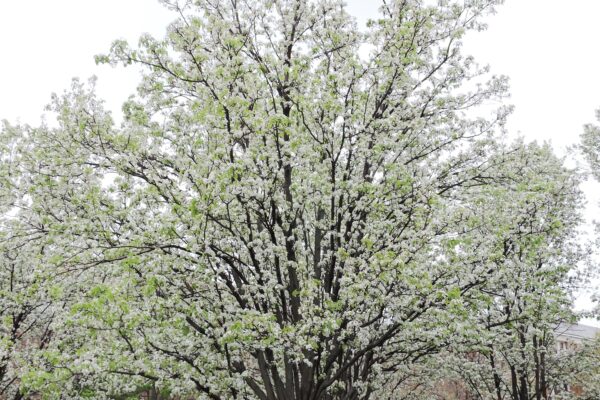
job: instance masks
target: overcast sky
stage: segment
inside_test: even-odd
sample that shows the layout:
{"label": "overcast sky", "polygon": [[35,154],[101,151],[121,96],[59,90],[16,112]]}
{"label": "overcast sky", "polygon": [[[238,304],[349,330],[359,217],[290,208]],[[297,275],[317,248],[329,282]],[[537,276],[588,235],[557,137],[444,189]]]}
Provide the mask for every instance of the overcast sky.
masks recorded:
{"label": "overcast sky", "polygon": [[[509,75],[511,82],[511,101],[517,108],[509,122],[510,132],[520,132],[528,138],[551,141],[559,149],[576,142],[583,123],[593,122],[595,109],[600,107],[600,53],[598,49],[600,0],[571,0],[567,3],[560,0],[507,0],[496,15],[489,19],[490,27],[488,31],[469,37],[464,49],[482,63],[489,63],[494,73]],[[86,78],[94,74],[99,77],[98,90],[111,108],[118,112],[123,99],[135,89],[137,75],[135,70],[94,65],[93,55],[107,51],[113,39],[124,38],[134,43],[143,31],[162,37],[165,25],[175,17],[153,0],[21,0],[0,2],[0,118],[36,122],[51,92],[60,92],[69,86],[70,79],[75,76]],[[361,21],[376,14],[377,0],[348,0],[350,13],[358,16]]]}
{"label": "overcast sky", "polygon": [[[507,0],[495,16],[489,18],[489,27],[487,31],[468,38],[465,49],[481,63],[492,65],[492,73],[509,75],[512,96],[508,101],[517,107],[507,126],[512,134],[520,133],[530,140],[549,140],[561,154],[567,146],[577,143],[583,124],[594,121],[594,110],[600,107],[600,54],[598,42],[600,38],[600,0]],[[95,65],[93,55],[107,51],[114,38],[125,38],[134,44],[143,31],[162,37],[165,25],[175,17],[153,0],[0,0],[0,119],[36,124],[52,92],[61,92],[69,86],[72,77],[98,76],[98,94],[107,101],[107,106],[118,115],[122,101],[135,90],[138,76],[134,68],[122,69]],[[376,15],[377,0],[348,0],[349,11],[362,21]],[[598,184],[587,183],[584,188],[590,203],[596,203],[600,197]],[[585,215],[591,221],[598,209],[590,206]]]}

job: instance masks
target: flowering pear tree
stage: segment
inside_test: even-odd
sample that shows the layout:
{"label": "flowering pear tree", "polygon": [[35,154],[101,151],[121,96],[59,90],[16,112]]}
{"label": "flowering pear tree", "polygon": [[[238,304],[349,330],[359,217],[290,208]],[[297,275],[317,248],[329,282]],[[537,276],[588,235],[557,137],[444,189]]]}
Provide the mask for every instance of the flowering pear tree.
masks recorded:
{"label": "flowering pear tree", "polygon": [[46,241],[41,239],[46,235],[41,228],[41,222],[32,214],[22,212],[25,205],[20,199],[24,199],[22,190],[27,186],[27,177],[21,173],[22,157],[29,149],[27,138],[21,136],[21,129],[13,128],[6,124],[3,128],[0,140],[0,376],[0,399],[22,399],[24,394],[20,391],[22,366],[31,362],[36,351],[41,351],[47,347],[52,337],[51,325],[57,312],[54,301],[60,296],[60,288],[46,285],[44,254],[49,252],[43,247]]}
{"label": "flowering pear tree", "polygon": [[514,161],[502,164],[513,171],[502,174],[509,179],[502,185],[489,185],[483,191],[493,191],[494,195],[480,198],[472,215],[479,222],[474,230],[474,237],[465,242],[480,247],[485,242],[475,237],[489,237],[487,251],[499,271],[481,287],[482,294],[476,332],[464,341],[448,346],[451,350],[439,359],[453,372],[453,379],[462,383],[474,397],[484,399],[549,399],[557,391],[575,383],[578,369],[566,361],[573,356],[556,353],[554,338],[560,333],[559,326],[577,321],[572,311],[573,296],[581,282],[577,268],[587,257],[588,251],[578,238],[583,197],[579,187],[580,176],[562,166],[561,160],[553,156],[548,146],[522,145],[509,153]]}
{"label": "flowering pear tree", "polygon": [[7,399],[21,399],[20,380],[23,365],[31,361],[35,352],[46,348],[52,336],[51,324],[56,311],[49,297],[56,296],[59,292],[47,293],[42,288],[43,275],[38,272],[39,265],[36,259],[41,249],[22,242],[18,243],[12,240],[3,241],[1,248],[0,280],[1,284],[0,293],[1,297],[0,314],[1,319],[0,330],[0,398]]}
{"label": "flowering pear tree", "polygon": [[[509,110],[502,107],[487,119],[469,111],[506,93],[505,79],[493,77],[460,52],[460,40],[467,31],[484,29],[479,17],[494,10],[498,0],[441,1],[436,6],[417,0],[383,2],[379,16],[362,32],[339,0],[162,1],[179,15],[162,41],[145,35],[136,49],[119,40],[98,61],[146,66],[138,94],[123,105],[125,120],[118,128],[89,87],[75,80],[70,91],[54,98],[51,108],[57,115],[57,127],[20,128],[23,144],[17,168],[23,178],[11,184],[11,205],[20,204],[14,219],[35,222],[5,228],[12,238],[20,232],[36,238],[47,301],[62,311],[52,324],[53,339],[21,377],[22,393],[68,393],[72,397],[123,397],[151,389],[164,395],[213,399],[392,399],[411,365],[449,345],[459,332],[476,332],[481,302],[525,261],[518,261],[518,250],[527,239],[527,263],[544,251],[544,228],[561,230],[550,204],[564,177],[546,150],[506,149],[494,138]],[[547,165],[557,186],[516,178],[542,172]],[[490,312],[494,325],[510,322],[512,317]],[[488,239],[478,228],[482,222],[495,236]],[[469,213],[485,208],[490,213],[476,217]],[[532,164],[519,164],[519,150]]]}

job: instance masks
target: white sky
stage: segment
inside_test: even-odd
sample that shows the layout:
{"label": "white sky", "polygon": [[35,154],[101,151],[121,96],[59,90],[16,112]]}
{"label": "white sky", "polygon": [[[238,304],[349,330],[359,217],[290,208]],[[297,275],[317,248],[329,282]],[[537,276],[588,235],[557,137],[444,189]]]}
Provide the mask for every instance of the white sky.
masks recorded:
{"label": "white sky", "polygon": [[[550,140],[561,154],[567,146],[577,143],[583,124],[594,121],[594,110],[600,107],[600,52],[597,47],[600,36],[600,0],[507,0],[496,15],[489,19],[490,29],[467,40],[465,50],[483,64],[490,63],[493,73],[509,75],[511,82],[511,103],[517,107],[507,126],[512,133],[519,132],[530,140]],[[99,78],[97,89],[100,97],[105,99],[109,108],[119,115],[120,105],[135,89],[138,79],[136,70],[94,65],[94,54],[106,52],[114,39],[124,38],[134,45],[141,33],[146,32],[161,37],[165,26],[175,17],[153,0],[0,0],[0,119],[37,124],[52,92],[60,92],[69,87],[71,78],[77,76],[83,79],[96,74]],[[377,0],[347,0],[350,12],[362,21],[376,15]],[[590,203],[597,203],[600,196],[599,185],[588,182],[584,188]],[[591,220],[597,215],[597,208],[590,206],[585,215]],[[584,295],[579,305],[587,303]]]}

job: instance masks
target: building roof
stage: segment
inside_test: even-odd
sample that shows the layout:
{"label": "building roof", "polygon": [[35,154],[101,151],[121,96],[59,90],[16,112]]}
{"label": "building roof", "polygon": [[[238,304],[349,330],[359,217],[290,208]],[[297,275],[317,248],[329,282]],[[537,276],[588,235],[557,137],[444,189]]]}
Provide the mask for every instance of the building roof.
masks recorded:
{"label": "building roof", "polygon": [[578,340],[586,340],[593,339],[600,336],[600,328],[595,327],[586,325],[578,324],[562,324],[557,327],[556,331],[558,338],[568,338]]}

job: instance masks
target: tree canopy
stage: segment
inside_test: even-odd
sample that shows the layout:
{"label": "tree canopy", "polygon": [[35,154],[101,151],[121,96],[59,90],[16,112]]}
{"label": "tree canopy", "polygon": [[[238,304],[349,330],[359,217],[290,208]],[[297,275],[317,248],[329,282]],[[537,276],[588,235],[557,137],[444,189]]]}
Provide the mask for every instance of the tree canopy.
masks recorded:
{"label": "tree canopy", "polygon": [[435,6],[421,0],[383,1],[378,18],[361,30],[339,0],[226,0],[161,1],[178,15],[163,40],[144,35],[135,49],[119,40],[97,62],[145,66],[138,93],[123,104],[124,120],[119,127],[94,93],[94,79],[88,85],[77,80],[63,95],[54,96],[50,108],[57,117],[57,126],[4,126],[0,146],[0,232],[2,308],[0,390],[17,398],[39,392],[51,398],[125,398],[147,390],[178,398],[292,400],[325,399],[394,399],[406,394],[419,362],[452,346],[490,344],[481,338],[512,323],[536,321],[535,330],[571,318],[569,272],[585,255],[575,240],[582,197],[577,173],[565,167],[547,145],[508,142],[501,131],[511,107],[500,106],[490,114],[476,111],[507,95],[506,78],[493,76],[461,52],[461,40],[468,31],[485,29],[480,17],[494,11],[500,0],[439,1]]}

